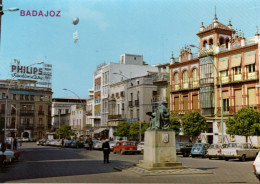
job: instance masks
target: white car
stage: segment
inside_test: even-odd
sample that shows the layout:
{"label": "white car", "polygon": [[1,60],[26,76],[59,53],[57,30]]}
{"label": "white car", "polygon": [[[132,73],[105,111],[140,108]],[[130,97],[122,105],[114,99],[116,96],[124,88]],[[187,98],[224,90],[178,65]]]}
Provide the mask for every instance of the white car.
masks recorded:
{"label": "white car", "polygon": [[144,142],[140,142],[137,146],[137,150],[141,152],[142,154],[144,150]]}
{"label": "white car", "polygon": [[110,149],[111,150],[113,150],[113,148],[116,144],[117,141],[109,141]]}
{"label": "white car", "polygon": [[255,175],[259,180],[260,182],[260,153],[259,155],[260,152],[258,152],[258,155],[257,155],[253,164],[253,167],[254,171],[253,172]]}

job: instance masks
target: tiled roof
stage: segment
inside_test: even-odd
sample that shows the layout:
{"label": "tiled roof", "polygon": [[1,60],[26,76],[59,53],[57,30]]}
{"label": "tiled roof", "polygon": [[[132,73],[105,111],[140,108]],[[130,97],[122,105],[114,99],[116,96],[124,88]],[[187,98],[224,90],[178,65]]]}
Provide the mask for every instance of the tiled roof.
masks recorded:
{"label": "tiled roof", "polygon": [[209,30],[218,29],[216,28],[221,29],[235,32],[235,30],[230,28],[227,26],[217,21],[215,21],[219,24],[215,27],[214,26],[214,22],[212,23],[208,26],[202,31],[201,30],[198,34],[209,31]]}

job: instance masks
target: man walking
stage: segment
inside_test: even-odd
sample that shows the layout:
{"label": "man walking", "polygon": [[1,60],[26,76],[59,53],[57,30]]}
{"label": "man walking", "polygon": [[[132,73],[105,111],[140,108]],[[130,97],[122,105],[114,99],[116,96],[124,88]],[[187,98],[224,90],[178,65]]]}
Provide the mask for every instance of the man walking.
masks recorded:
{"label": "man walking", "polygon": [[104,157],[104,165],[106,162],[109,163],[109,159],[110,149],[109,140],[108,139],[102,144],[102,148]]}

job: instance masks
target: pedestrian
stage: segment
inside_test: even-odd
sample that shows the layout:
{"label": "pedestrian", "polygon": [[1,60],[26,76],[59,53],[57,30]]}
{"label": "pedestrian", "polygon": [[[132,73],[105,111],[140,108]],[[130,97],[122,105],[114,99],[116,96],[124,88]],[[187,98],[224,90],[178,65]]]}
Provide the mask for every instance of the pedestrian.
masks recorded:
{"label": "pedestrian", "polygon": [[102,144],[102,148],[104,157],[104,165],[106,162],[109,163],[109,159],[110,149],[109,140],[108,139]]}
{"label": "pedestrian", "polygon": [[62,138],[61,147],[64,148],[64,138]]}
{"label": "pedestrian", "polygon": [[4,142],[2,142],[1,147],[1,151],[4,153],[6,149],[6,143]]}
{"label": "pedestrian", "polygon": [[89,143],[89,150],[92,150],[93,144],[92,138],[90,138]]}
{"label": "pedestrian", "polygon": [[14,143],[13,149],[16,150],[17,150],[17,140],[15,136],[14,140],[13,144]]}

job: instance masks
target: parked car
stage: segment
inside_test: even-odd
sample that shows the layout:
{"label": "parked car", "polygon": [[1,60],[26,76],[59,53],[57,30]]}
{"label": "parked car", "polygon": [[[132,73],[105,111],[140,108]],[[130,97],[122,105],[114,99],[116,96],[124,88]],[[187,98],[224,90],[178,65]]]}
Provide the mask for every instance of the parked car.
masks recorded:
{"label": "parked car", "polygon": [[101,150],[102,149],[102,145],[104,141],[93,141],[93,149],[96,150]]}
{"label": "parked car", "polygon": [[222,150],[223,155],[225,160],[228,161],[230,159],[234,159],[239,158],[240,161],[244,161],[248,158],[255,158],[258,153],[260,150],[253,147],[252,144],[248,143],[238,143],[232,142],[227,145],[227,148],[223,149]]}
{"label": "parked car", "polygon": [[134,154],[138,152],[137,149],[137,147],[133,141],[118,141],[114,147],[112,148],[114,148],[113,152],[114,154],[118,153],[118,152],[122,154],[122,155],[128,153],[132,153]]}
{"label": "parked car", "polygon": [[137,146],[137,150],[141,153],[145,152],[144,151],[144,142],[140,142]]}
{"label": "parked car", "polygon": [[85,142],[83,147],[87,150],[89,150],[89,143],[87,142]]}
{"label": "parked car", "polygon": [[182,147],[181,146],[180,151],[184,158],[185,157],[189,157],[191,152],[192,147],[193,147],[192,143],[188,143],[184,146],[186,147]]}
{"label": "parked car", "polygon": [[209,159],[216,158],[223,159],[224,157],[222,153],[222,149],[226,148],[227,146],[227,144],[211,144],[209,148],[210,149],[208,149],[206,154]]}
{"label": "parked car", "polygon": [[207,143],[195,143],[192,148],[191,151],[191,156],[194,158],[196,156],[206,157],[206,152],[209,147],[209,144]]}
{"label": "parked car", "polygon": [[52,143],[53,146],[56,146],[61,147],[62,145],[62,139],[54,139],[54,141]]}
{"label": "parked car", "polygon": [[22,140],[24,142],[29,142],[29,138],[27,137],[23,137]]}
{"label": "parked car", "polygon": [[260,182],[260,152],[258,152],[258,155],[257,155],[253,164],[253,169],[254,171],[253,172]]}
{"label": "parked car", "polygon": [[116,144],[117,141],[109,141],[110,149],[111,150],[113,150],[113,148]]}
{"label": "parked car", "polygon": [[40,139],[35,143],[38,145],[44,145],[46,143],[46,139]]}
{"label": "parked car", "polygon": [[77,140],[73,140],[70,145],[71,148],[83,148],[84,147],[84,143],[81,141]]}
{"label": "parked car", "polygon": [[66,147],[70,147],[70,143],[71,144],[73,140],[65,140],[64,143],[65,148]]}

